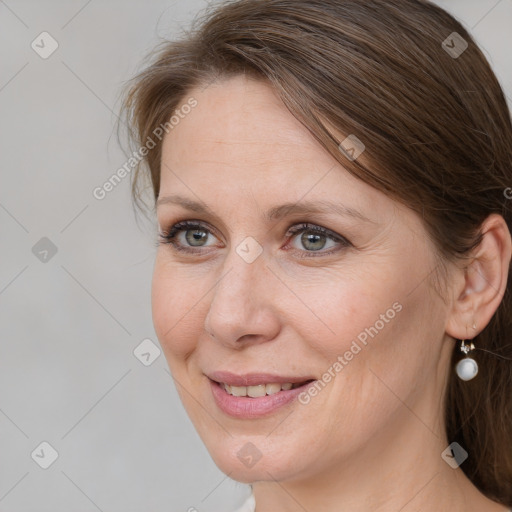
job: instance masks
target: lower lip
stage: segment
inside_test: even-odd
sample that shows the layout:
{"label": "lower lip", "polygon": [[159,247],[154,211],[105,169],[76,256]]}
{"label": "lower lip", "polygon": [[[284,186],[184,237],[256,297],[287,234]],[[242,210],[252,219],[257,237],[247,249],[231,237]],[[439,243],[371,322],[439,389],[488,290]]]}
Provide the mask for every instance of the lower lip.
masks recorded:
{"label": "lower lip", "polygon": [[218,383],[209,379],[213,396],[217,405],[224,413],[237,418],[251,419],[267,415],[288,404],[294,400],[299,394],[307,390],[309,386],[314,384],[317,381],[312,381],[297,388],[288,390],[282,390],[272,395],[267,395],[255,398],[249,397],[237,397],[230,394]]}

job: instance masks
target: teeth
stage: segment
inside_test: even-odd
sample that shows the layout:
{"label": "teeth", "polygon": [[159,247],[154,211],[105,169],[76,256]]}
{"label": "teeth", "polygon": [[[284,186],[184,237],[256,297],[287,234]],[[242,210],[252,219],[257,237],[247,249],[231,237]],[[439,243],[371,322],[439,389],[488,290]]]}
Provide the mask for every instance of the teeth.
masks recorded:
{"label": "teeth", "polygon": [[247,393],[249,397],[253,397],[253,398],[265,396],[266,394],[266,385],[258,385],[254,386],[248,386],[247,389]]}
{"label": "teeth", "polygon": [[282,386],[278,383],[275,383],[271,384],[266,384],[266,393],[267,395],[271,395],[281,391]]}
{"label": "teeth", "polygon": [[253,398],[262,397],[266,395],[272,395],[283,390],[289,390],[296,387],[298,387],[302,384],[298,383],[294,384],[290,383],[282,383],[284,384],[277,383],[263,384],[252,386],[231,386],[221,382],[221,386],[230,394],[234,396],[241,397],[249,396]]}

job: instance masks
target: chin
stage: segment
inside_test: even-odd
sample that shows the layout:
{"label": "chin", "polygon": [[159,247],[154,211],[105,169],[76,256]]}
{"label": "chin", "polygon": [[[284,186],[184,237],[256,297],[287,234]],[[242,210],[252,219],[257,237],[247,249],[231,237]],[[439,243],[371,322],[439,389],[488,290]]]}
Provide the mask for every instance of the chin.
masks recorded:
{"label": "chin", "polygon": [[260,437],[244,436],[243,440],[235,437],[226,439],[224,443],[212,442],[212,445],[206,444],[211,457],[220,470],[234,480],[243,483],[252,483],[258,481],[283,481],[297,476],[305,462],[301,455],[301,450],[297,447],[293,454],[287,456],[282,447],[278,447],[267,440],[263,441]]}

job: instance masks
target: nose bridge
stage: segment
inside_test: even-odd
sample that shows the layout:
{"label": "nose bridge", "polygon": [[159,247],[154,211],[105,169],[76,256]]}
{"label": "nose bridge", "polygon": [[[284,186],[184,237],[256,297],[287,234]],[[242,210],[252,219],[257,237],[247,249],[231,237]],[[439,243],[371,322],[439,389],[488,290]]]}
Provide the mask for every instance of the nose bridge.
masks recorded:
{"label": "nose bridge", "polygon": [[205,321],[205,330],[216,339],[228,343],[233,343],[243,336],[248,335],[267,337],[273,337],[277,326],[273,304],[273,299],[268,286],[269,278],[263,251],[258,242],[248,237],[232,248],[225,261],[224,270],[214,287],[209,309]]}

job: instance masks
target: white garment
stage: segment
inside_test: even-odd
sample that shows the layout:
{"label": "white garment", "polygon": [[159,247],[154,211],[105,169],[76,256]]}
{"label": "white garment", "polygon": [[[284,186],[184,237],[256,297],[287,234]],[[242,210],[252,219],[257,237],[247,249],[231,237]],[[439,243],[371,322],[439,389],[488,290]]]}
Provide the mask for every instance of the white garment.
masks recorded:
{"label": "white garment", "polygon": [[251,491],[251,493],[241,507],[235,510],[234,512],[255,512],[255,498],[253,493]]}

